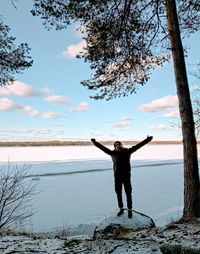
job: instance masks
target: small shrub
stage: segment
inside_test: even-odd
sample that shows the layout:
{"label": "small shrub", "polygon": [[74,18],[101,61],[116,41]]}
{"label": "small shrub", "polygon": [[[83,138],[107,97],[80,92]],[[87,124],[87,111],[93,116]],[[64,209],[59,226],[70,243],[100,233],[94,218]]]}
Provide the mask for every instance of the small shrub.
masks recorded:
{"label": "small shrub", "polygon": [[0,230],[6,230],[15,228],[20,225],[29,217],[33,215],[33,211],[31,211],[31,204],[32,198],[35,192],[36,184],[32,182],[27,178],[28,174],[28,170],[30,169],[30,165],[25,164],[19,167],[17,165],[13,166],[8,163],[7,165],[0,168]]}

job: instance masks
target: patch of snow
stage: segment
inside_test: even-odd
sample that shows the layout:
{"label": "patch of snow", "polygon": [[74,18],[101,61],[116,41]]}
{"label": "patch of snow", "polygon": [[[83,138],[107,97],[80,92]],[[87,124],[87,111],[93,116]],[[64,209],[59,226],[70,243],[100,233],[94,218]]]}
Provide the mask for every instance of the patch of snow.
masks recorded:
{"label": "patch of snow", "polygon": [[19,252],[22,253],[26,253],[26,254],[34,252],[38,254],[47,253],[52,254],[50,253],[62,254],[66,253],[64,250],[64,241],[59,239],[42,239],[38,238],[36,239],[31,237],[19,236],[6,236],[0,238],[0,253],[2,254],[6,254]]}
{"label": "patch of snow", "polygon": [[[143,254],[162,254],[161,249],[160,249],[163,245],[174,246],[179,246],[183,249],[186,248],[190,248],[197,251],[194,253],[200,253],[200,224],[199,222],[191,224],[173,224],[163,228],[144,229],[139,231],[133,232],[132,239],[119,240],[113,239],[105,240],[107,239],[89,240],[72,239],[47,238],[40,238],[24,236],[4,236],[0,237],[0,254],[18,253],[31,254],[29,253],[46,254],[60,254],[73,253],[96,254],[105,254],[109,253],[118,254],[130,253]],[[187,253],[191,253],[188,250]]]}
{"label": "patch of snow", "polygon": [[120,225],[125,228],[128,229],[136,230],[139,229],[147,228],[152,226],[152,219],[142,214],[135,211],[133,211],[133,216],[130,220],[127,216],[127,213],[123,212],[125,213],[123,214],[119,217],[115,214],[114,213],[107,217],[102,222],[97,225],[96,231],[102,230],[109,226],[110,225]]}

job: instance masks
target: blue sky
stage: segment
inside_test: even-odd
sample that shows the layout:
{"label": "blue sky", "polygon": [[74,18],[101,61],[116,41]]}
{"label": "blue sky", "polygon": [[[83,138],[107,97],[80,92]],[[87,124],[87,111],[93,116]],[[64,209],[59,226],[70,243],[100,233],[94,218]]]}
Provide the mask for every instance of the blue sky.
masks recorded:
{"label": "blue sky", "polygon": [[[27,42],[31,49],[31,55],[34,61],[33,66],[25,71],[20,75],[15,76],[17,80],[11,87],[0,87],[0,141],[59,140],[89,140],[93,138],[100,140],[142,140],[148,135],[153,135],[155,140],[182,140],[180,129],[173,124],[179,122],[179,118],[175,83],[172,63],[165,64],[165,66],[154,71],[148,83],[138,89],[137,93],[129,96],[108,101],[104,100],[96,101],[90,98],[94,93],[81,85],[81,81],[89,77],[91,72],[89,65],[74,57],[83,44],[81,37],[72,25],[68,30],[56,31],[47,31],[42,24],[41,19],[30,14],[32,1],[22,0],[15,1],[17,9],[13,7],[10,0],[0,0],[0,15],[3,20],[11,29],[10,34],[16,37],[16,44]],[[200,51],[198,46],[200,37],[199,32],[183,42],[188,49],[187,65],[188,73],[194,72],[194,64],[200,60]],[[194,76],[188,75],[191,90],[197,83]]]}

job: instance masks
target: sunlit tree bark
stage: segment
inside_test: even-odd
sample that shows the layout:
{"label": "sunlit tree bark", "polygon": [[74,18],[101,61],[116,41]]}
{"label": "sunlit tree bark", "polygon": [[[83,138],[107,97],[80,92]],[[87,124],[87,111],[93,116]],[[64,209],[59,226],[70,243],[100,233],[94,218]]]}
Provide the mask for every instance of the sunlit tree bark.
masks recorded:
{"label": "sunlit tree bark", "polygon": [[166,0],[166,6],[168,25],[170,43],[171,43],[173,61],[177,92],[179,103],[179,108],[182,126],[183,141],[184,163],[184,204],[183,219],[187,220],[191,218],[198,217],[200,216],[199,205],[199,174],[198,169],[197,150],[193,115],[189,89],[187,76],[183,50],[182,43],[180,35],[179,25],[177,16],[175,0]]}

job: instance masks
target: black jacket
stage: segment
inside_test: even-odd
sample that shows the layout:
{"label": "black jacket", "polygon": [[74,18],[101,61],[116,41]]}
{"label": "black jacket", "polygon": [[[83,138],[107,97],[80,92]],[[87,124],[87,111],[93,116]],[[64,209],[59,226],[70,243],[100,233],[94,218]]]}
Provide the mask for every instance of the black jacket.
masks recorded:
{"label": "black jacket", "polygon": [[131,154],[146,144],[150,142],[149,138],[146,138],[146,139],[136,145],[129,148],[123,148],[123,149],[119,151],[115,150],[111,150],[104,146],[98,142],[97,141],[93,141],[93,144],[104,152],[112,157],[114,174],[115,178],[119,178],[123,180],[130,178],[131,174],[131,167],[130,162]]}

